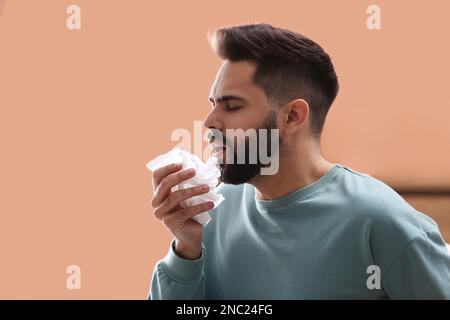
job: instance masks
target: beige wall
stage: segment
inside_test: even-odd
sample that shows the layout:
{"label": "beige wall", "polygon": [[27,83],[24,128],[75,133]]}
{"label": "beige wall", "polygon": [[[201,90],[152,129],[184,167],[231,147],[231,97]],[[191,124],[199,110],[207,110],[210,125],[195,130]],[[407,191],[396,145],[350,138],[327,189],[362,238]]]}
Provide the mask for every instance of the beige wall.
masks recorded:
{"label": "beige wall", "polygon": [[413,207],[422,212],[428,215],[433,218],[438,225],[442,235],[445,240],[450,243],[450,195],[408,195],[404,197]]}
{"label": "beige wall", "polygon": [[[208,111],[207,94],[220,62],[211,51],[206,40],[207,30],[230,24],[265,21],[301,32],[319,42],[332,55],[341,83],[341,92],[329,115],[323,138],[323,151],[329,160],[345,164],[402,188],[450,188],[450,118],[448,76],[450,70],[447,19],[450,6],[449,1],[345,1],[345,6],[339,1],[179,1],[49,0],[43,1],[5,0],[0,17],[0,137],[1,141],[0,174],[0,245],[1,249],[0,298],[143,298],[147,295],[153,264],[166,253],[170,237],[164,228],[152,218],[150,173],[145,168],[146,162],[174,145],[169,136],[175,128],[193,129],[193,120],[202,120]],[[82,30],[68,31],[65,26],[67,5],[77,3],[82,11]],[[380,5],[382,14],[382,30],[370,31],[366,28],[367,6],[374,3]],[[82,290],[66,289],[66,266],[78,264],[82,272]],[[449,207],[418,201],[416,205],[426,212],[434,210],[448,232]]]}

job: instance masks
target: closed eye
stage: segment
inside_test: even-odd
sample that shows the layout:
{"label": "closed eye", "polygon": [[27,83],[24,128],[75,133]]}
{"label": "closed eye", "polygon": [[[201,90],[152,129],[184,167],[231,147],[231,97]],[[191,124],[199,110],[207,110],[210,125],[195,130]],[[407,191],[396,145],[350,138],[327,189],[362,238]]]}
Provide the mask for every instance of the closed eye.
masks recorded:
{"label": "closed eye", "polygon": [[229,112],[237,111],[238,110],[242,108],[242,107],[237,106],[233,106],[229,104],[225,104],[225,110]]}

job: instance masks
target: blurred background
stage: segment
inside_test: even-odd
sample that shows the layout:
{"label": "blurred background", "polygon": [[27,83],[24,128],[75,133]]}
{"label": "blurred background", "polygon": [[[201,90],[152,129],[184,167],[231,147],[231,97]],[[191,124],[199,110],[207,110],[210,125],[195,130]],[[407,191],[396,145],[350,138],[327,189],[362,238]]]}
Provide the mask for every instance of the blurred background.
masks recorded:
{"label": "blurred background", "polygon": [[[146,299],[154,264],[167,253],[171,236],[153,216],[150,201],[152,196],[151,175],[145,166],[148,161],[177,144],[170,140],[171,133],[178,128],[194,131],[194,121],[204,119],[209,109],[208,97],[210,86],[221,63],[208,46],[207,33],[221,26],[245,23],[266,22],[302,33],[321,44],[332,57],[341,85],[341,91],[328,116],[322,139],[323,153],[328,160],[343,164],[382,180],[400,193],[410,204],[436,221],[446,241],[450,243],[450,93],[448,86],[450,47],[448,40],[450,1],[381,1],[349,0],[344,2],[330,1],[265,1],[259,0],[215,2],[208,1],[82,0],[0,0],[0,260],[0,298],[117,299]],[[78,265],[81,271],[81,290],[69,290],[66,285],[68,265]],[[377,4],[381,11],[381,30],[367,29],[367,7]],[[80,29],[69,30],[66,25],[69,15],[66,10],[73,3],[80,8]]]}

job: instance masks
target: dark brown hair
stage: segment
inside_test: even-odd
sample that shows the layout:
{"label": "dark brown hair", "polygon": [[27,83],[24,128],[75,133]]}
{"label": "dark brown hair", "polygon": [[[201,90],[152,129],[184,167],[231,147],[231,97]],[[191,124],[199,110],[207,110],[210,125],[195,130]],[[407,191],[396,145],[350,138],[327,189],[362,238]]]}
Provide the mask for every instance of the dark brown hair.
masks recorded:
{"label": "dark brown hair", "polygon": [[212,38],[212,45],[217,54],[223,59],[235,62],[245,60],[256,63],[257,67],[254,75],[253,82],[264,90],[271,104],[280,105],[295,99],[301,98],[308,102],[310,109],[310,124],[312,133],[316,137],[320,137],[327,113],[337,94],[339,86],[335,71],[329,55],[316,43],[303,35],[287,30],[274,27],[268,24],[249,24],[222,28],[216,31]]}

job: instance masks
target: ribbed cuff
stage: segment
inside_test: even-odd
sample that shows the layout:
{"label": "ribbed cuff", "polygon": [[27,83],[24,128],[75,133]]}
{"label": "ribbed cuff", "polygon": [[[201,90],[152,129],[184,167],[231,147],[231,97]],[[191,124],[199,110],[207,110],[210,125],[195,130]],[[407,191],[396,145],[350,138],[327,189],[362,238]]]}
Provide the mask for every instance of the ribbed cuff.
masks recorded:
{"label": "ribbed cuff", "polygon": [[177,255],[174,250],[175,240],[171,244],[168,253],[161,261],[161,266],[165,273],[170,277],[175,280],[179,282],[186,283],[194,283],[200,280],[203,272],[203,263],[204,259],[205,251],[204,245],[202,243],[201,255],[198,259],[194,260],[185,259]]}

